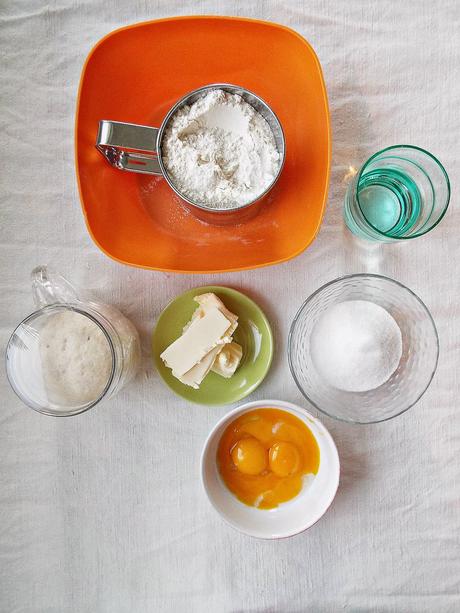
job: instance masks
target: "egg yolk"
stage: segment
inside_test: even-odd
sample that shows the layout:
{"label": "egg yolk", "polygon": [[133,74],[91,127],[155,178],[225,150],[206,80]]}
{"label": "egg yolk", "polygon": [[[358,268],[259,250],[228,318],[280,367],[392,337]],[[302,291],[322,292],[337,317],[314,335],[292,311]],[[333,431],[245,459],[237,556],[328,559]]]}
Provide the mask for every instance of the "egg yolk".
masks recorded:
{"label": "egg yolk", "polygon": [[278,442],[271,446],[269,452],[269,465],[271,470],[279,477],[286,477],[293,474],[298,471],[301,463],[300,453],[295,445],[289,442]]}
{"label": "egg yolk", "polygon": [[262,408],[247,412],[237,418],[227,426],[219,442],[217,453],[217,465],[222,478],[229,490],[240,500],[246,504],[263,509],[271,509],[295,497],[302,489],[304,476],[318,473],[320,456],[319,448],[315,438],[306,423],[292,414],[278,409]]}
{"label": "egg yolk", "polygon": [[267,452],[263,445],[255,438],[251,437],[239,440],[231,450],[231,456],[234,464],[241,473],[249,475],[257,475],[267,468]]}

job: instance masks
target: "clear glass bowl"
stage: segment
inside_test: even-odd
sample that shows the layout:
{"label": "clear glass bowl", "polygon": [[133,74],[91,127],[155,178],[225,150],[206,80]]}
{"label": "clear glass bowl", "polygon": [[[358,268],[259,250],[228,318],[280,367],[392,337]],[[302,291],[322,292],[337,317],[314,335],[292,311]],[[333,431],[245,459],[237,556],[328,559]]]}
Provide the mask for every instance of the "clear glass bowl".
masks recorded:
{"label": "clear glass bowl", "polygon": [[[425,305],[411,290],[394,280],[379,275],[367,274],[357,274],[336,279],[321,287],[305,301],[294,318],[290,331],[288,345],[288,356],[291,372],[298,387],[307,400],[325,415],[353,423],[376,423],[390,419],[406,411],[416,403],[428,388],[436,370],[439,352],[439,339],[434,321]],[[330,386],[316,370],[310,354],[310,338],[315,325],[324,312],[333,305],[349,300],[368,300],[385,308],[393,317],[400,327],[402,338],[402,355],[398,368],[384,384],[377,388],[364,392],[347,392]]]}

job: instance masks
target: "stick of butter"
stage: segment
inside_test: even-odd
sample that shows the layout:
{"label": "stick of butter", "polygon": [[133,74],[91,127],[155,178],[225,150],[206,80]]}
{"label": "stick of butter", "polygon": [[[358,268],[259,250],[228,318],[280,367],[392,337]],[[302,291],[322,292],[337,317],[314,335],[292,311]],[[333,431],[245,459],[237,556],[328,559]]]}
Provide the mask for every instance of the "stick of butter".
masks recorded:
{"label": "stick of butter", "polygon": [[226,334],[226,342],[231,342],[231,337],[235,331],[238,325],[238,318],[235,314],[228,310],[220,298],[213,293],[205,293],[194,297],[194,299],[199,305],[199,306],[194,313],[191,321],[198,317],[202,317],[210,308],[218,308],[231,323],[231,327]]}
{"label": "stick of butter", "polygon": [[219,352],[228,345],[218,345],[213,349],[197,364],[190,370],[183,375],[177,378],[183,383],[198,390],[200,385],[211,369]]}
{"label": "stick of butter", "polygon": [[197,364],[217,345],[222,343],[222,339],[232,326],[232,322],[228,320],[218,308],[213,307],[205,311],[203,316],[195,319],[181,336],[168,347],[160,356],[166,366],[172,369],[174,375],[178,378],[182,376],[189,371]]}

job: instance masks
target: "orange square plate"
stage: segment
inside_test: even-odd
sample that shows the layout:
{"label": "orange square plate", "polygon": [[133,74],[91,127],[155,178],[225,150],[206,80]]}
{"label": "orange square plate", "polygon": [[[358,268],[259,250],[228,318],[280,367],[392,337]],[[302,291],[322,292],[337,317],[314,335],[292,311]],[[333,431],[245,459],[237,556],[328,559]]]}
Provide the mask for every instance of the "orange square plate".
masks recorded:
{"label": "orange square plate", "polygon": [[[283,262],[299,254],[313,241],[320,227],[327,195],[330,160],[330,130],[327,97],[320,64],[311,46],[294,31],[276,24],[240,18],[195,16],[165,19],[136,24],[114,31],[97,43],[88,56],[81,77],[76,116],[76,164],[81,201],[88,229],[96,244],[109,256],[123,263],[157,270],[193,273],[242,270]],[[119,171],[111,167],[94,147],[99,120],[104,119],[159,126],[166,113],[176,100],[195,88],[215,82],[226,82],[245,87],[263,98],[279,117],[286,136],[286,160],[282,175],[261,212],[252,220],[236,226],[212,226],[199,221],[186,209],[161,177]]]}

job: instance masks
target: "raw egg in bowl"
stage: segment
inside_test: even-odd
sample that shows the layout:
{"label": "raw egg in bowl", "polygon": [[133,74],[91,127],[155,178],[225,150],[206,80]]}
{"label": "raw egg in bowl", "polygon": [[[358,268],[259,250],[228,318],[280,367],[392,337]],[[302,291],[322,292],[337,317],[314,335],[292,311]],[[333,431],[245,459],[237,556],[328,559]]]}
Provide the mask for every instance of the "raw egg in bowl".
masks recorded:
{"label": "raw egg in bowl", "polygon": [[211,503],[226,522],[243,533],[260,538],[271,539],[288,537],[307,529],[319,520],[333,501],[338,486],[340,469],[338,453],[332,437],[321,422],[302,408],[287,402],[275,400],[263,400],[245,404],[230,412],[217,423],[206,440],[201,459],[201,475],[204,488]]}

